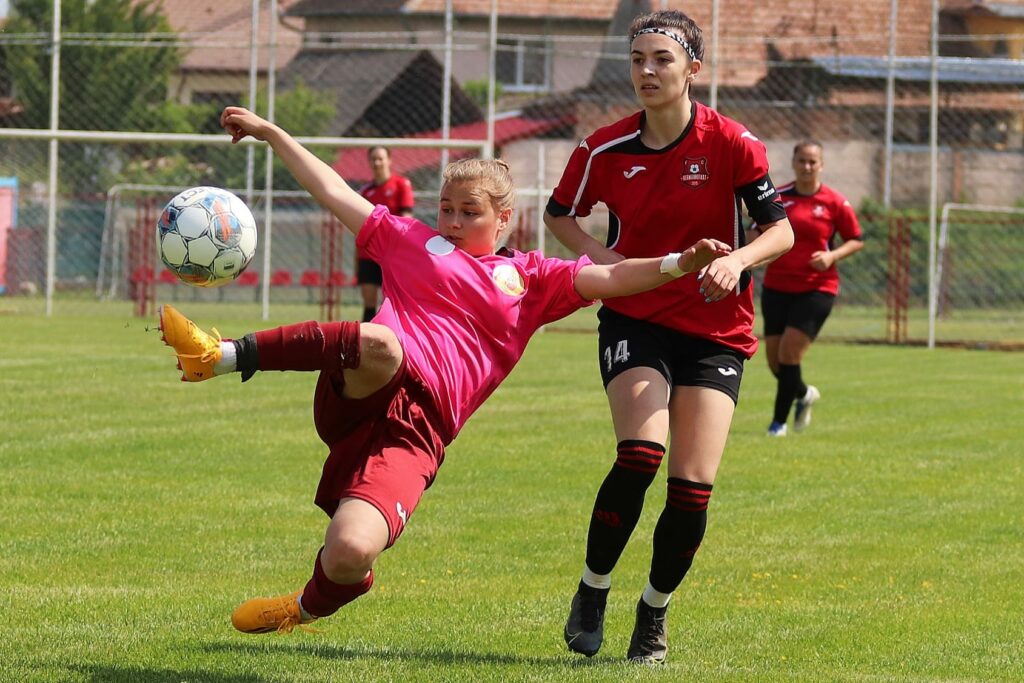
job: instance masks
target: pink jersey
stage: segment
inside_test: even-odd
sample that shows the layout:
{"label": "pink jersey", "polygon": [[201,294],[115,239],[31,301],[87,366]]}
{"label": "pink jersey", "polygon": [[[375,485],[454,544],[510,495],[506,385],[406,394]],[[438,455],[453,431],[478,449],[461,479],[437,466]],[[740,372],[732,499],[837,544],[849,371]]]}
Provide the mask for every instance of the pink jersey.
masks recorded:
{"label": "pink jersey", "polygon": [[576,292],[573,281],[581,268],[591,262],[585,257],[575,262],[545,257],[536,251],[526,253],[504,250],[498,254],[476,258],[447,241],[432,228],[412,218],[394,216],[378,204],[361,229],[356,243],[365,254],[382,265],[385,301],[372,322],[390,327],[402,344],[408,364],[422,378],[434,396],[440,414],[447,423],[440,432],[449,443],[473,413],[510,372],[521,357],[532,334],[542,325],[559,319],[591,303]]}

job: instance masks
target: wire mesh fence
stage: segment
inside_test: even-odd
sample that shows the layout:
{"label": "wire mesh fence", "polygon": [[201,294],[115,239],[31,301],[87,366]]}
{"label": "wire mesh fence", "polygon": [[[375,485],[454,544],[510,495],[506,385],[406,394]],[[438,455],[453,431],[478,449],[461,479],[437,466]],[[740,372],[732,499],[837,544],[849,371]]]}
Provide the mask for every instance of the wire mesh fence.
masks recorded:
{"label": "wire mesh fence", "polygon": [[[265,222],[266,156],[262,149],[173,139],[174,134],[220,134],[217,117],[224,104],[251,105],[304,138],[370,138],[393,142],[392,171],[410,178],[417,192],[416,217],[433,223],[441,169],[446,161],[478,150],[414,146],[444,138],[476,140],[509,162],[521,188],[513,246],[571,257],[540,225],[544,202],[581,137],[638,109],[629,78],[627,27],[632,16],[648,9],[683,9],[704,28],[706,50],[693,96],[746,125],[767,147],[776,186],[789,180],[793,144],[809,136],[824,143],[825,182],[847,196],[859,212],[866,248],[840,266],[843,285],[837,308],[824,336],[893,341],[893,316],[908,319],[899,341],[928,339],[929,286],[935,284],[928,250],[937,248],[937,214],[948,201],[1010,208],[1023,201],[1020,180],[1024,165],[1024,61],[1024,3],[983,3],[987,12],[970,11],[953,2],[941,10],[937,43],[932,38],[931,1],[870,1],[849,5],[740,0],[567,2],[531,0],[498,3],[492,32],[489,2],[455,1],[448,33],[443,2],[328,3],[312,1],[172,0],[136,6],[126,0],[64,1],[59,42],[52,33],[52,4],[11,0],[0,42],[0,280],[7,296],[43,297],[52,274],[52,296],[123,299],[137,294],[140,278],[149,278],[156,296],[230,301],[257,300],[265,287],[270,303],[320,302],[323,282],[334,277],[342,296],[351,296],[354,248],[347,236],[332,245],[338,260],[325,259],[329,219],[305,197],[280,162],[272,161],[273,240],[267,257],[263,241],[245,280],[213,293],[188,289],[133,266],[146,262],[133,249],[148,211],[188,186],[211,185],[237,189]],[[976,317],[969,325],[935,324],[937,340],[977,343],[1022,341],[1020,223],[984,211],[971,214],[972,228],[952,221],[938,316]],[[373,180],[365,146],[316,144],[310,148],[356,186]],[[60,141],[58,185],[49,187],[49,141],[25,137],[24,131],[48,132],[53,125],[64,131],[106,131],[139,134],[115,141]],[[607,215],[596,210],[584,227],[600,238],[606,229]],[[53,264],[46,259],[50,239],[55,242]],[[51,189],[56,203],[51,237]]]}

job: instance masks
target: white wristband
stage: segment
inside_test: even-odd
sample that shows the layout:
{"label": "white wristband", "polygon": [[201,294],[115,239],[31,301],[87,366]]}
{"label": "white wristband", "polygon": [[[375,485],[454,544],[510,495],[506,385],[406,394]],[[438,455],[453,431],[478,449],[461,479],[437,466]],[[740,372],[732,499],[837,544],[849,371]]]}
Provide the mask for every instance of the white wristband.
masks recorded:
{"label": "white wristband", "polygon": [[670,275],[675,278],[682,277],[685,273],[679,266],[679,260],[681,256],[681,253],[668,253],[662,260],[660,266],[660,273]]}

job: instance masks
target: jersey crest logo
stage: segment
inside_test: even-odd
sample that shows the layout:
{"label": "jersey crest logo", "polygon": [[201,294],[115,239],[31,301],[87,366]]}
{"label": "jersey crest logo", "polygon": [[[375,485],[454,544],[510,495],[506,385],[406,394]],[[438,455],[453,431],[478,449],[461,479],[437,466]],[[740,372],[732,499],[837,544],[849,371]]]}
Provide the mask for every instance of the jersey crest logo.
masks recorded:
{"label": "jersey crest logo", "polygon": [[701,187],[707,183],[710,177],[707,167],[707,161],[706,157],[686,157],[683,162],[682,172],[680,179],[683,184],[694,189]]}
{"label": "jersey crest logo", "polygon": [[825,207],[820,204],[816,204],[812,212],[814,217],[818,217],[819,218],[825,216]]}
{"label": "jersey crest logo", "polygon": [[511,296],[521,296],[525,291],[525,284],[519,272],[514,266],[507,264],[502,264],[494,268],[492,275],[494,282],[501,291]]}

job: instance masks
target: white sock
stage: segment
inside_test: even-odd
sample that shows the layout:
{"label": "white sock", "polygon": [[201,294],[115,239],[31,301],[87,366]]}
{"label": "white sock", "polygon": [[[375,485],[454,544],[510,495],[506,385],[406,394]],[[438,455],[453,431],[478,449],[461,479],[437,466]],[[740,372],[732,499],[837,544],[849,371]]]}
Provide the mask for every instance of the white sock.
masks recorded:
{"label": "white sock", "polygon": [[220,341],[220,347],[223,357],[214,365],[214,375],[221,375],[236,371],[237,361],[237,356],[235,346],[232,341]]}
{"label": "white sock", "polygon": [[663,593],[656,590],[648,583],[642,594],[642,600],[649,606],[657,608],[662,608],[667,607],[673,593]]}
{"label": "white sock", "polygon": [[306,611],[302,605],[301,596],[298,597],[297,602],[300,609],[300,614],[302,622],[313,621],[319,617],[312,615]]}
{"label": "white sock", "polygon": [[583,583],[593,588],[602,589],[610,589],[611,583],[611,574],[597,574],[593,572],[587,567],[585,566],[582,578]]}

